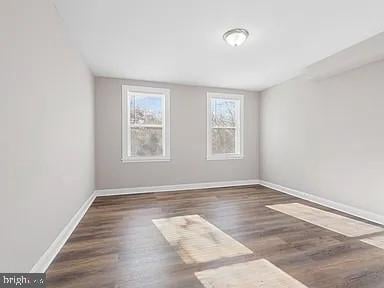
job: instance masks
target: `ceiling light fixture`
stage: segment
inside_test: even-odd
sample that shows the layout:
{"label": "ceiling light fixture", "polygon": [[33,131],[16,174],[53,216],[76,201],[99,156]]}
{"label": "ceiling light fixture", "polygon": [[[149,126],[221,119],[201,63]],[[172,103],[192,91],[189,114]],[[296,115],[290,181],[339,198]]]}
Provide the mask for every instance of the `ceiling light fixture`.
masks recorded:
{"label": "ceiling light fixture", "polygon": [[246,29],[236,28],[234,29],[232,29],[224,33],[223,38],[228,44],[235,47],[239,46],[245,42],[249,35],[249,33]]}

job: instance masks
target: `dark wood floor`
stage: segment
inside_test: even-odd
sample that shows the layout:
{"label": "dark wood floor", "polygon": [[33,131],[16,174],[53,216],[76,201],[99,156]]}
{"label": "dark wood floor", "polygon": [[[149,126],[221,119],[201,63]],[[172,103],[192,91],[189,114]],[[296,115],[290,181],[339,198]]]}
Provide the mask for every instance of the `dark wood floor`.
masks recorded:
{"label": "dark wood floor", "polygon": [[[310,288],[384,288],[384,250],[363,243],[357,238],[349,238],[270,209],[266,205],[295,202],[301,203],[345,215],[327,208],[260,186],[229,188],[122,196],[97,197],[77,228],[47,271],[48,287],[105,287],[203,288],[202,284],[194,277],[194,272],[236,263],[264,258]],[[232,237],[252,250],[254,254],[225,259],[202,264],[185,264],[151,221],[151,219],[185,215],[198,214]]]}

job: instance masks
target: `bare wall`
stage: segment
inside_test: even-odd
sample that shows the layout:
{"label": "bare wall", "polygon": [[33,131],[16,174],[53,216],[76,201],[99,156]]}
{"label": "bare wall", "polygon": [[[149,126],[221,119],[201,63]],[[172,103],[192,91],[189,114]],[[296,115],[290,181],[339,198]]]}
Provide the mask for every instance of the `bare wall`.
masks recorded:
{"label": "bare wall", "polygon": [[261,102],[261,139],[260,152],[261,178],[266,181],[319,196],[331,200],[379,214],[384,216],[384,132],[384,77],[384,62],[379,62],[323,80],[307,80],[304,75],[263,92]]}
{"label": "bare wall", "polygon": [[[211,88],[192,86],[174,85],[163,83],[103,78],[96,78],[96,189],[126,188],[137,187],[223,181],[248,180],[258,179],[258,123],[259,95],[255,92]],[[122,84],[169,88],[171,92],[171,162],[129,163],[121,163],[121,88]],[[245,158],[241,160],[206,161],[206,95],[207,91],[218,92],[239,93],[245,95],[245,119],[244,150]]]}
{"label": "bare wall", "polygon": [[26,272],[30,270],[94,190],[94,108],[93,77],[78,54],[71,47],[61,28],[60,20],[52,3],[48,0],[1,0],[0,5],[0,88],[1,106],[0,189],[0,272]]}

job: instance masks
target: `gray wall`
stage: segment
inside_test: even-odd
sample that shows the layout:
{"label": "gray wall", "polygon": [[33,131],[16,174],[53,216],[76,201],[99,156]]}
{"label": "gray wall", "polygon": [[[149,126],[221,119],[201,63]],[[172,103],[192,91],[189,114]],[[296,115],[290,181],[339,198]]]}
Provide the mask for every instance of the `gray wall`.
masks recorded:
{"label": "gray wall", "polygon": [[[121,188],[207,182],[258,179],[258,123],[259,95],[253,92],[219,89],[148,82],[105,78],[96,78],[96,189]],[[121,163],[121,88],[122,84],[169,88],[171,92],[171,162],[131,163]],[[245,158],[242,160],[206,161],[206,91],[219,92],[233,92],[245,95],[245,142],[244,148]]]}
{"label": "gray wall", "polygon": [[60,21],[50,0],[1,0],[0,5],[0,108],[1,150],[0,173],[0,226],[1,230],[0,245],[0,272],[24,272],[30,270],[89,196],[94,189],[94,109],[93,78],[79,56],[70,46],[60,27]]}
{"label": "gray wall", "polygon": [[331,78],[318,81],[307,80],[302,76],[263,92],[261,102],[261,134],[260,153],[261,179],[362,209],[384,215],[384,111],[384,61],[363,67]]}

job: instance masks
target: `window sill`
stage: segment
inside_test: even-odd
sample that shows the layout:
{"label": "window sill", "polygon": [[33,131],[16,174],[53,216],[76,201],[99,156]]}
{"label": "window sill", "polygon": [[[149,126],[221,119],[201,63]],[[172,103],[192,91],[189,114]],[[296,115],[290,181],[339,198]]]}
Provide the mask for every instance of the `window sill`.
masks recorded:
{"label": "window sill", "polygon": [[240,160],[244,159],[244,155],[211,155],[206,157],[208,161],[223,160]]}
{"label": "window sill", "polygon": [[170,162],[171,160],[172,159],[163,157],[159,158],[153,158],[147,157],[145,158],[135,158],[121,159],[121,162],[124,163],[131,163],[148,162]]}

